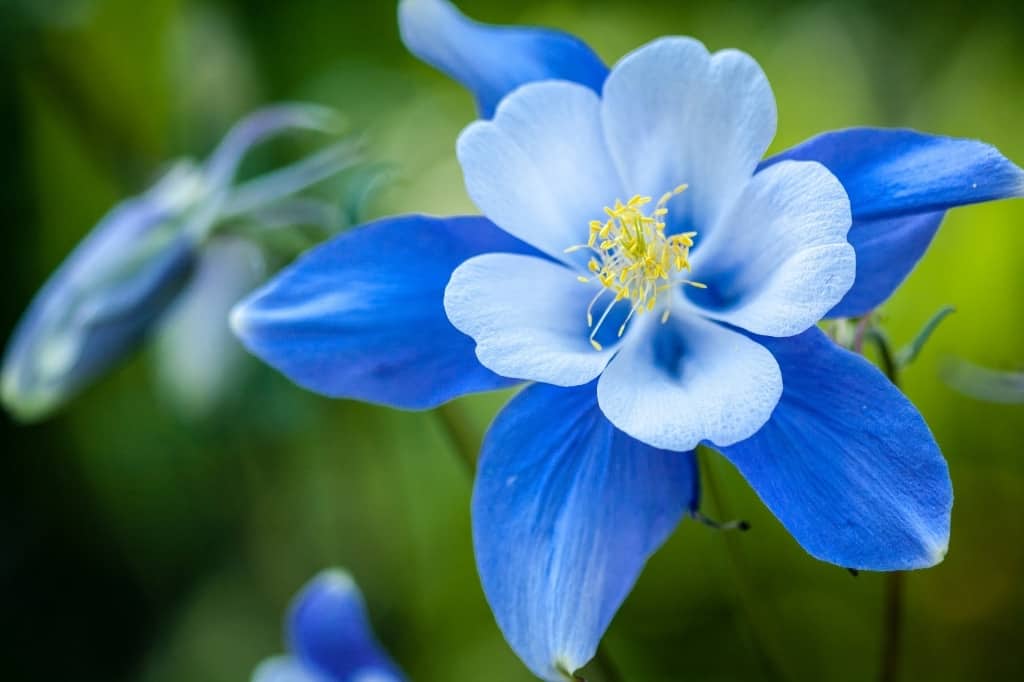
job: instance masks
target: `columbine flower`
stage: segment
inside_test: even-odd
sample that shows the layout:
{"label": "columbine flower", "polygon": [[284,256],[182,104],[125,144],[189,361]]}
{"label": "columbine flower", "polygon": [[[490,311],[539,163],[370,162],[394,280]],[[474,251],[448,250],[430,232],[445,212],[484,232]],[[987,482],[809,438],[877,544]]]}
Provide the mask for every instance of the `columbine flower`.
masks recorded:
{"label": "columbine flower", "polygon": [[469,194],[486,217],[384,219],[308,253],[233,312],[233,327],[252,351],[311,391],[408,408],[430,408],[462,394],[533,381],[499,414],[485,438],[472,503],[474,542],[483,587],[506,639],[536,675],[562,680],[591,658],[602,635],[648,558],[698,500],[694,447],[706,443],[732,461],[805,550],[820,559],[850,568],[892,570],[933,566],[946,553],[952,496],[947,467],[921,415],[880,372],[859,356],[834,345],[815,325],[822,318],[864,313],[886,298],[913,267],[948,207],[1024,193],[1024,173],[988,145],[910,132],[860,129],[830,133],[762,162],[776,128],[775,102],[766,77],[753,59],[737,50],[710,54],[695,39],[666,38],[642,47],[608,70],[578,41],[554,32],[484,26],[467,20],[442,0],[406,0],[399,9],[403,37],[413,52],[459,79],[473,91],[486,118],[467,127],[456,146]]}
{"label": "columbine flower", "polygon": [[252,677],[252,682],[402,682],[404,677],[375,639],[366,614],[364,602],[353,580],[346,572],[335,569],[322,572],[306,585],[293,602],[289,611],[286,624],[289,655],[268,659],[259,666]]}
{"label": "columbine flower", "polygon": [[232,185],[237,168],[248,151],[263,140],[289,130],[308,129],[327,132],[338,128],[335,113],[311,105],[280,105],[255,112],[236,125],[203,165],[181,159],[147,192],[116,205],[67,258],[38,293],[16,329],[5,354],[2,373],[2,396],[5,406],[23,420],[45,417],[135,349],[189,281],[199,250],[217,226],[231,220],[258,218],[270,207],[289,205],[289,196],[351,164],[352,152],[350,143],[335,144],[291,166],[236,186]]}

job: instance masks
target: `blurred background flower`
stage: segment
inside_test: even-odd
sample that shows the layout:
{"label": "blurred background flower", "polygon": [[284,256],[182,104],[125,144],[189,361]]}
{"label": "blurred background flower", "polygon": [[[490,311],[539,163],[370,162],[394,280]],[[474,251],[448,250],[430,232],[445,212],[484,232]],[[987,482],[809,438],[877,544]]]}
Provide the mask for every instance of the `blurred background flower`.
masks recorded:
{"label": "blurred background flower", "polygon": [[[280,647],[280,615],[297,587],[324,565],[347,565],[360,579],[377,635],[412,680],[530,680],[502,639],[477,585],[469,535],[469,479],[454,452],[459,439],[476,451],[483,430],[506,395],[465,398],[444,416],[401,413],[308,395],[246,357],[240,384],[210,416],[196,422],[168,402],[148,352],[111,373],[45,425],[18,428],[4,415],[0,506],[5,542],[0,559],[9,628],[0,645],[10,679],[164,680],[246,680],[256,663]],[[0,327],[7,339],[34,292],[110,205],[148,185],[163,159],[206,155],[232,122],[267,101],[304,100],[339,108],[368,142],[367,158],[390,165],[391,179],[369,204],[343,175],[322,196],[345,196],[344,215],[376,216],[414,210],[444,215],[472,211],[453,152],[455,135],[477,113],[464,89],[409,56],[399,43],[394,3],[83,0],[43,3],[18,0],[0,7],[0,120],[8,147],[0,184],[8,283],[0,307]],[[638,5],[617,0],[464,0],[463,10],[488,22],[550,25],[580,35],[608,62],[657,35],[696,35],[711,48],[741,47],[763,64],[778,99],[780,127],[771,154],[822,130],[858,124],[904,126],[992,142],[1011,159],[1024,159],[1019,123],[1024,81],[1024,22],[1018,5],[981,0],[968,4],[787,1],[686,4],[661,0]],[[904,377],[904,389],[925,416],[949,461],[957,496],[947,561],[908,582],[903,679],[1014,680],[1024,673],[1018,650],[1024,615],[1024,546],[1022,430],[1020,406],[979,403],[948,388],[938,374],[940,359],[952,354],[988,367],[1015,368],[1024,338],[1024,318],[1013,303],[1024,298],[1022,202],[1004,202],[953,212],[937,235],[932,249],[884,310],[892,342],[902,346],[942,304],[957,306]],[[713,461],[722,507],[708,512],[751,520],[751,532],[729,536],[689,523],[654,558],[608,632],[607,653],[631,680],[692,679],[866,680],[876,676],[882,579],[866,572],[856,578],[807,558],[729,465]],[[280,165],[295,149],[258,149],[241,170],[248,175]]]}
{"label": "blurred background flower", "polygon": [[[264,227],[290,229],[312,222],[330,234],[338,229],[339,211],[322,201],[292,196],[354,164],[356,153],[353,144],[341,143],[328,146],[298,162],[235,185],[239,165],[254,146],[282,133],[302,130],[330,132],[339,127],[337,115],[329,109],[306,104],[269,106],[252,113],[233,127],[203,165],[181,158],[145,193],[117,204],[67,257],[34,298],[17,327],[5,353],[1,375],[3,406],[26,422],[46,417],[134,351],[190,284],[190,295],[209,307],[221,296],[238,297],[256,283],[214,279],[209,270],[223,270],[231,266],[209,265],[197,280],[193,278],[194,267],[213,235],[235,222],[256,231],[254,242]],[[223,328],[224,302],[219,309],[191,309],[201,324]],[[209,252],[206,259],[225,260],[223,248]],[[190,347],[194,335],[180,336],[177,341]]]}
{"label": "blurred background flower", "polygon": [[370,626],[363,599],[352,577],[341,569],[329,569],[317,574],[297,595],[288,610],[285,623],[286,637],[289,654],[268,659],[260,664],[253,676],[253,682],[402,682],[403,676],[377,642]]}

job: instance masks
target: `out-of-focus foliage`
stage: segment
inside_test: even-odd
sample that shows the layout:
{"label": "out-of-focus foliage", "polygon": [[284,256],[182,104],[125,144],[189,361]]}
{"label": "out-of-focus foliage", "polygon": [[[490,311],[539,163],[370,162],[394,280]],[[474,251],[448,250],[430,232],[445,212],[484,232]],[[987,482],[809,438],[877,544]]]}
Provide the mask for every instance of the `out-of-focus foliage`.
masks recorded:
{"label": "out-of-focus foliage", "polygon": [[[61,418],[21,429],[4,416],[0,506],[4,537],[0,560],[7,622],[2,659],[10,679],[145,680],[245,680],[257,662],[280,649],[280,615],[293,592],[323,566],[347,565],[364,590],[380,639],[413,680],[530,679],[501,639],[477,583],[469,535],[469,480],[458,447],[475,446],[504,395],[463,399],[441,414],[405,413],[308,395],[249,359],[216,410],[183,411],[154,368],[163,351],[145,354],[86,392]],[[232,120],[267,100],[308,100],[337,107],[368,140],[370,158],[392,169],[386,189],[360,211],[368,217],[406,211],[446,214],[471,211],[452,150],[457,133],[475,114],[469,94],[408,56],[398,41],[393,4],[313,0],[289,3],[167,0],[8,0],[0,4],[0,116],[8,145],[0,175],[7,277],[0,318],[5,338],[37,287],[109,205],[145,187],[158,160],[208,150]],[[565,0],[516,3],[465,0],[466,12],[494,22],[546,24],[578,33],[608,61],[666,32],[696,35],[713,48],[738,47],[752,53],[766,69],[780,104],[776,151],[823,130],[855,124],[903,126],[992,142],[1017,163],[1024,161],[1024,11],[1012,3],[930,4],[777,2],[680,3]],[[902,347],[943,304],[957,306],[903,377],[906,390],[925,415],[949,460],[956,493],[951,548],[944,564],[908,578],[904,679],[1001,680],[1024,676],[1019,647],[1024,622],[1023,407],[977,402],[950,389],[940,378],[940,360],[955,355],[989,367],[1020,367],[1024,336],[1023,202],[1006,202],[952,211],[925,259],[882,312],[891,340]],[[629,680],[865,680],[876,674],[882,579],[865,573],[856,578],[807,557],[724,460],[708,458],[717,493],[705,499],[708,514],[749,519],[752,531],[730,536],[687,522],[651,563],[609,631],[607,652]],[[253,173],[274,165],[274,148],[246,162]],[[348,213],[362,200],[342,194],[343,178],[336,192]],[[181,373],[205,370],[197,357]]]}

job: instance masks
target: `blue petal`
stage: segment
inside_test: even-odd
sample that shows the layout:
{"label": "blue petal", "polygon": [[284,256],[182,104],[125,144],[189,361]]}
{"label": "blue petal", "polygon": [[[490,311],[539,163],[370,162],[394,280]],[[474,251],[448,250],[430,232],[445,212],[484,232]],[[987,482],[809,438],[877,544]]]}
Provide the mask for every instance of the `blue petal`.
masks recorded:
{"label": "blue petal", "polygon": [[708,316],[765,336],[787,336],[797,334],[818,322],[847,293],[855,278],[855,253],[846,236],[851,223],[849,201],[839,181],[819,163],[787,161],[771,167],[750,180],[710,233],[710,237],[696,248],[692,256],[693,278],[705,284],[707,288],[686,287],[686,296]]}
{"label": "blue petal", "polygon": [[856,253],[856,274],[854,284],[838,304],[827,313],[827,318],[856,317],[866,314],[884,302],[902,283],[930,245],[945,215],[945,210],[899,217],[855,221],[847,236]]}
{"label": "blue petal", "polygon": [[686,511],[696,507],[698,478],[692,453],[676,453],[652,449],[616,430],[598,410],[593,384],[567,390],[537,383],[525,389],[498,416],[485,439],[472,504],[474,543],[482,584],[499,625],[510,645],[536,675],[547,680],[563,680],[590,659],[618,607],[629,593],[648,557],[665,541]]}
{"label": "blue petal", "polygon": [[453,270],[466,259],[488,251],[534,252],[481,217],[442,219],[414,215],[382,220],[341,236],[309,252],[236,307],[232,315],[233,328],[250,351],[306,389],[334,397],[346,397],[411,409],[430,408],[463,394],[506,387],[514,383],[491,372],[476,361],[473,341],[456,330],[448,321],[443,308],[444,289]]}
{"label": "blue petal", "polygon": [[634,438],[652,446],[677,451],[690,451],[704,440],[725,446],[748,438],[767,422],[782,393],[782,379],[776,361],[764,347],[739,333],[693,314],[674,314],[666,324],[660,324],[657,315],[646,315],[631,328],[619,352],[611,361],[599,379],[597,392],[601,410],[614,425]]}
{"label": "blue petal", "polygon": [[481,117],[491,117],[499,101],[518,86],[535,81],[553,79],[573,81],[600,93],[608,69],[598,56],[578,38],[561,32],[538,28],[494,26],[479,23],[466,17],[447,0],[402,0],[398,9],[399,26],[403,42],[414,55],[458,81],[474,94]]}
{"label": "blue petal", "polygon": [[603,208],[626,196],[607,149],[601,119],[601,102],[596,94],[577,84],[561,81],[549,81],[524,86],[504,99],[492,121],[478,121],[467,127],[458,139],[457,153],[469,195],[482,213],[508,232],[557,259],[582,265],[587,261],[586,253],[579,251],[574,259],[566,255],[566,248],[587,242],[589,221],[606,218]]}
{"label": "blue petal", "polygon": [[836,346],[816,327],[799,336],[785,339],[757,339],[772,351],[783,370],[784,394],[769,423],[747,441],[719,449],[734,463],[781,522],[809,553],[820,559],[846,567],[870,570],[902,570],[932,566],[943,559],[948,545],[952,492],[947,466],[930,431],[918,411],[877,369],[861,357]]}
{"label": "blue petal", "polygon": [[629,193],[657,197],[686,182],[689,188],[669,204],[669,231],[698,230],[703,237],[749,180],[775,134],[777,116],[774,97],[764,72],[750,56],[733,49],[710,54],[697,39],[670,36],[652,42],[627,55],[614,66],[603,90],[602,111],[609,149]]}
{"label": "blue petal", "polygon": [[350,576],[339,570],[329,570],[321,573],[308,584],[296,598],[289,613],[288,628],[290,647],[297,659],[314,670],[341,682],[349,682],[374,675],[374,679],[400,681],[403,677],[376,641],[366,614],[362,597]]}
{"label": "blue petal", "polygon": [[929,135],[910,130],[856,128],[827,133],[811,139],[764,162],[762,169],[785,159],[818,161],[830,169],[840,180],[850,196],[854,223],[848,237],[857,249],[858,267],[857,280],[845,299],[832,311],[831,316],[846,316],[863,314],[884,301],[911,271],[941,222],[943,211],[953,207],[1004,198],[1024,196],[1024,172],[991,146],[977,141]]}
{"label": "blue petal", "polygon": [[612,354],[612,347],[597,352],[588,341],[587,311],[596,287],[579,282],[575,273],[563,265],[540,258],[513,254],[485,254],[470,259],[456,269],[445,292],[444,305],[449,319],[454,326],[475,340],[477,357],[483,365],[503,376],[564,386],[582,385],[596,378],[606,366]]}

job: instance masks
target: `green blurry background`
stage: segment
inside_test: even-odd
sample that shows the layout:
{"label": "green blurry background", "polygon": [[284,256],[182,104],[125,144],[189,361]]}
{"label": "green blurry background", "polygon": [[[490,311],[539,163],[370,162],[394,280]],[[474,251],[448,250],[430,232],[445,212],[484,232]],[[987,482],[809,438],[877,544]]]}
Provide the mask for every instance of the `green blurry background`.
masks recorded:
{"label": "green blurry background", "polygon": [[[403,413],[306,394],[251,359],[217,402],[168,389],[168,354],[150,349],[93,388],[59,416],[39,426],[19,426],[0,416],[4,450],[0,460],[0,577],[3,581],[2,677],[14,680],[238,681],[263,657],[282,650],[280,617],[293,591],[323,566],[345,565],[364,588],[380,638],[414,680],[529,680],[496,629],[476,579],[469,534],[470,479],[456,451],[459,443],[474,446],[505,395],[464,399],[445,412],[455,438],[437,413]],[[371,160],[393,164],[394,180],[368,213],[471,211],[453,155],[454,137],[475,114],[469,94],[409,56],[398,42],[393,3],[136,0],[0,0],[0,123],[5,133],[0,185],[5,283],[0,310],[0,336],[7,337],[35,290],[69,250],[118,198],[144,188],[165,158],[205,154],[234,119],[264,102],[297,98],[335,105],[370,142]],[[1018,163],[1024,162],[1024,12],[1022,3],[761,2],[464,1],[467,13],[494,22],[547,24],[579,34],[610,62],[656,35],[695,34],[712,48],[739,47],[755,56],[768,73],[780,105],[776,151],[823,130],[857,124],[903,126],[990,141]],[[905,377],[906,390],[926,416],[950,462],[956,493],[950,554],[943,565],[908,577],[903,680],[1024,680],[1024,456],[1024,406],[989,406],[957,395],[937,378],[943,360],[955,355],[993,367],[1020,368],[1024,360],[1024,201],[954,210],[923,263],[885,309],[891,337],[904,342],[943,303],[958,307]],[[705,504],[710,515],[750,519],[753,531],[729,536],[687,521],[650,564],[609,630],[606,649],[627,680],[871,680],[877,675],[883,578],[869,573],[856,577],[807,557],[724,460],[708,457],[724,506]]]}

